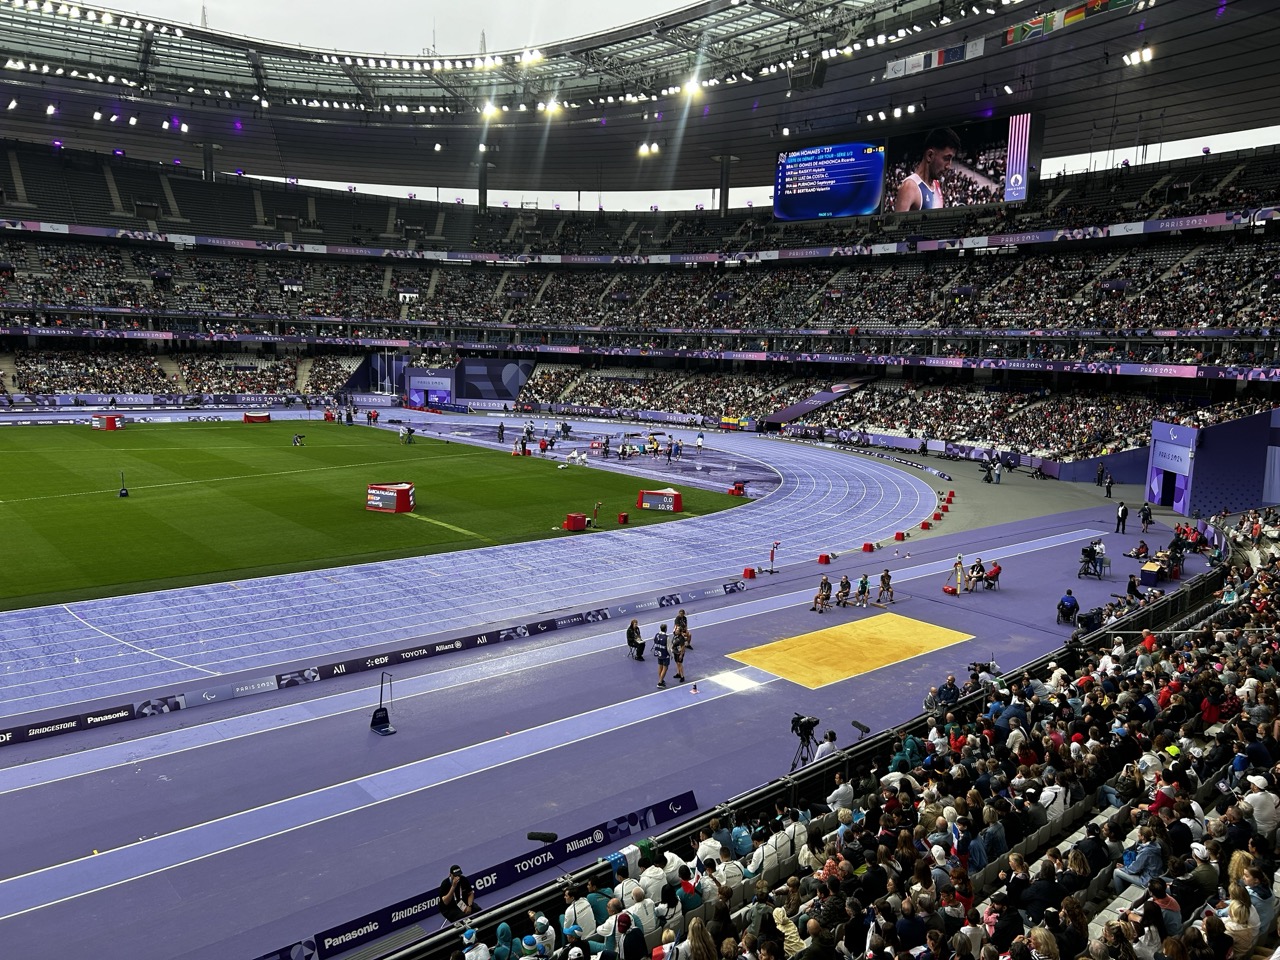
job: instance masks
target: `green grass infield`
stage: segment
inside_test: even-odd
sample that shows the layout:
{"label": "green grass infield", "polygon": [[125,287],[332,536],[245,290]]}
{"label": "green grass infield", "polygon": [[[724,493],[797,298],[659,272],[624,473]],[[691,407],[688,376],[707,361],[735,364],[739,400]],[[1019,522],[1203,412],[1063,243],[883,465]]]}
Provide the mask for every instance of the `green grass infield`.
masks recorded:
{"label": "green grass infield", "polygon": [[[632,527],[712,513],[743,503],[740,498],[677,485],[683,496],[683,513],[636,510],[637,491],[656,483],[587,467],[557,468],[557,461],[501,453],[464,444],[418,438],[414,445],[400,445],[395,432],[317,422],[132,424],[120,432],[103,432],[76,425],[0,428],[0,515],[7,549],[0,579],[0,610],[416,556],[507,543],[593,534],[560,531],[566,512],[591,513],[599,500],[599,529],[618,529],[617,514],[627,511]],[[410,514],[382,514],[365,509],[367,483],[414,482],[418,507]],[[292,446],[293,433],[305,432],[305,446]],[[121,470],[130,496],[118,498]]]}

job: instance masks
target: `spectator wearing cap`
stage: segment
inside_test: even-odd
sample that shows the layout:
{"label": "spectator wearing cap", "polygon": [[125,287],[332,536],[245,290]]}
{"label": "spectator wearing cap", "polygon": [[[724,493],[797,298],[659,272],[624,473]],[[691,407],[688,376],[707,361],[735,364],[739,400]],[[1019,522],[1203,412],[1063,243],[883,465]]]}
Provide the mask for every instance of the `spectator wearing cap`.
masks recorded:
{"label": "spectator wearing cap", "polygon": [[1219,880],[1219,871],[1209,847],[1203,843],[1192,843],[1191,850],[1194,866],[1187,878],[1187,882],[1194,894],[1190,899],[1200,902],[1212,898],[1217,891]]}
{"label": "spectator wearing cap", "polygon": [[621,960],[642,960],[648,953],[646,940],[642,931],[634,924],[630,913],[626,912],[620,914],[617,921],[615,939],[618,946],[617,952]]}
{"label": "spectator wearing cap", "polygon": [[480,940],[476,928],[467,928],[462,935],[463,949],[463,954],[466,960],[490,960],[491,954],[487,945]]}
{"label": "spectator wearing cap", "polygon": [[549,953],[542,951],[538,940],[534,935],[530,934],[524,937],[520,942],[520,953],[522,958],[534,958],[540,955],[549,957]]}
{"label": "spectator wearing cap", "polygon": [[1270,790],[1270,785],[1266,777],[1259,774],[1251,774],[1246,779],[1250,790],[1242,797],[1241,802],[1250,808],[1257,833],[1270,842],[1274,837],[1278,819],[1276,796]]}
{"label": "spectator wearing cap", "polygon": [[584,936],[581,928],[575,924],[565,929],[566,941],[564,946],[553,955],[553,960],[588,960],[591,954],[591,947]]}
{"label": "spectator wearing cap", "polygon": [[540,952],[542,956],[550,956],[557,946],[557,935],[556,930],[544,915],[529,911],[529,916],[534,925],[535,946],[541,947]]}
{"label": "spectator wearing cap", "polygon": [[451,922],[458,922],[476,910],[474,889],[460,866],[455,864],[450,867],[449,874],[441,883],[439,887],[441,915]]}
{"label": "spectator wearing cap", "polygon": [[565,887],[564,896],[566,906],[565,913],[561,915],[561,927],[567,938],[569,929],[575,927],[579,928],[581,939],[585,940],[595,935],[597,926],[593,910],[585,895],[585,891],[579,884]]}

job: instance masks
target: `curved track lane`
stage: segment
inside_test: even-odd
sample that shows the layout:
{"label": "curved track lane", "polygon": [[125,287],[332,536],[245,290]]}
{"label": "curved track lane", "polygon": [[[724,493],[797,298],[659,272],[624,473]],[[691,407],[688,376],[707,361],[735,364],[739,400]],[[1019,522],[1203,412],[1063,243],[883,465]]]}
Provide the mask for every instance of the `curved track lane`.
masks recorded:
{"label": "curved track lane", "polygon": [[[935,494],[925,479],[885,464],[806,445],[733,434],[713,436],[715,448],[779,474],[779,487],[761,499],[720,514],[632,530],[599,532],[586,537],[505,545],[424,557],[0,613],[0,715],[13,716],[163,688],[177,688],[307,658],[337,659],[353,650],[415,642],[424,638],[686,585],[731,578],[763,561],[773,540],[783,540],[782,558],[810,558],[825,550],[854,548],[912,526],[934,509]],[[456,417],[442,422],[461,426],[476,421]]]}

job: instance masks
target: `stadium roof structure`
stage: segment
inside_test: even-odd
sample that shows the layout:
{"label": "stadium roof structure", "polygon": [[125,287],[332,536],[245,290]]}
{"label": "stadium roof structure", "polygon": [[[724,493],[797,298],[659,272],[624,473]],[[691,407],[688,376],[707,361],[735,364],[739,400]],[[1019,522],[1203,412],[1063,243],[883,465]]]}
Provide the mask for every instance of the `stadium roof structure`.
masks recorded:
{"label": "stadium roof structure", "polygon": [[1280,98],[1273,97],[1280,22],[1268,0],[1054,0],[1059,10],[1015,0],[707,0],[667,15],[532,50],[463,54],[330,51],[298,47],[57,0],[0,0],[0,114],[5,135],[169,163],[198,164],[204,144],[217,144],[219,168],[270,176],[464,188],[476,185],[478,164],[486,164],[489,188],[585,191],[712,188],[719,184],[720,156],[731,156],[734,184],[771,183],[777,151],[1032,111],[1045,117],[1044,155],[1064,155],[1280,124]]}

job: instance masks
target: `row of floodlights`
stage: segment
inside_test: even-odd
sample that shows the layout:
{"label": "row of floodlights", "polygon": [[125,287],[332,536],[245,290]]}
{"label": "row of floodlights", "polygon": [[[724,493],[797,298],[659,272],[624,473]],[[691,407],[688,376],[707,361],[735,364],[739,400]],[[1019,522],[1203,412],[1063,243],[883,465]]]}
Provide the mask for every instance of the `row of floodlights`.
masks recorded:
{"label": "row of floodlights", "polygon": [[8,70],[44,75],[67,76],[74,78],[82,78],[94,82],[115,84],[119,82],[122,86],[133,88],[138,86],[137,82],[129,78],[112,74],[99,74],[93,71],[83,72],[77,69],[66,70],[62,67],[51,67],[47,64],[42,64],[15,58],[7,58],[4,67]]}
{"label": "row of floodlights", "polygon": [[[23,10],[50,15],[56,14],[74,20],[109,26],[115,25],[119,28],[164,34],[169,34],[171,30],[170,26],[136,18],[118,16],[109,11],[100,12],[93,9],[82,10],[78,5],[63,3],[56,4],[48,0],[11,0],[11,5],[14,10]],[[182,28],[173,27],[172,34],[179,38],[183,36]]]}
{"label": "row of floodlights", "polygon": [[[375,69],[385,69],[418,72],[439,72],[464,69],[485,70],[503,67],[509,61],[501,55],[488,55],[464,59],[420,59],[380,58],[332,54],[322,54],[321,62]],[[521,51],[510,59],[516,64],[530,65],[543,59],[543,55],[539,49]]]}

